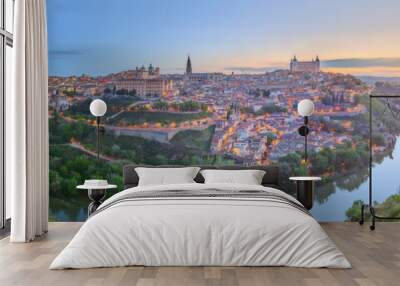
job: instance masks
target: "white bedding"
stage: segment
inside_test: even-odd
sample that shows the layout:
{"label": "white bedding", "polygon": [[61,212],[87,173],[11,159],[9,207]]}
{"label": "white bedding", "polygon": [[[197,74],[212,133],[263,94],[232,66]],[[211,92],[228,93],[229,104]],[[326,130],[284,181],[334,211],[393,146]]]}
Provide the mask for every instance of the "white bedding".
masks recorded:
{"label": "white bedding", "polygon": [[109,205],[109,207],[89,218],[68,245],[51,264],[50,269],[106,267],[134,265],[158,266],[269,266],[317,267],[350,268],[350,264],[320,226],[312,217],[290,205],[260,199],[232,198],[158,198],[136,201],[125,201],[112,205],[112,202],[132,192],[174,190],[203,190],[211,188],[222,190],[263,190],[287,197],[293,201],[297,200],[278,190],[260,186],[232,184],[193,184],[135,187],[119,193],[104,202],[100,208]]}

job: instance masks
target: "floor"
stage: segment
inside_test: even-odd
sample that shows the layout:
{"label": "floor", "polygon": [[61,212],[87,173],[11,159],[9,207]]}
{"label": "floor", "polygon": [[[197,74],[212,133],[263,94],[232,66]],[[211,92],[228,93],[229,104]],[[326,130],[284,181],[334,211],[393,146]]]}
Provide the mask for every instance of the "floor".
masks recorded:
{"label": "floor", "polygon": [[133,285],[142,286],[165,285],[169,286],[190,285],[224,285],[231,286],[240,285],[244,286],[279,285],[380,285],[385,286],[400,285],[400,223],[379,223],[375,232],[369,230],[368,225],[360,226],[356,223],[322,223],[323,227],[351,262],[353,266],[351,270],[329,269],[310,269],[279,267],[133,267],[80,270],[48,270],[48,266],[55,256],[59,253],[80,227],[82,223],[51,223],[47,235],[29,244],[9,244],[8,238],[2,239],[0,243],[0,285],[4,286],[31,285],[66,285],[70,286],[79,285]]}

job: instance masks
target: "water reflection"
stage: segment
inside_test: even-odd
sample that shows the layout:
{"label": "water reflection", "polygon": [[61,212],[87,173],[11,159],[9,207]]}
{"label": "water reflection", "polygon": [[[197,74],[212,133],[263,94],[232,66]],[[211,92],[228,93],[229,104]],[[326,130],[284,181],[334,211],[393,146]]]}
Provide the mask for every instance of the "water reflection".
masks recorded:
{"label": "water reflection", "polygon": [[[368,183],[369,173],[368,166],[363,166],[359,171],[354,173],[335,178],[334,182],[320,185],[317,185],[314,199],[315,199],[314,208],[310,211],[316,219],[320,221],[343,221],[347,219],[345,213],[352,205],[354,201],[359,200],[368,201],[369,181]],[[382,202],[391,195],[398,193],[400,182],[400,178],[398,174],[398,169],[400,165],[400,139],[398,136],[394,148],[389,148],[386,153],[374,156],[374,162],[372,174],[373,192],[373,201]]]}
{"label": "water reflection", "polygon": [[85,221],[87,217],[87,207],[89,203],[89,199],[83,196],[79,196],[79,197],[73,200],[64,199],[56,198],[50,198],[49,219],[52,221],[58,221],[62,222],[73,221]]}

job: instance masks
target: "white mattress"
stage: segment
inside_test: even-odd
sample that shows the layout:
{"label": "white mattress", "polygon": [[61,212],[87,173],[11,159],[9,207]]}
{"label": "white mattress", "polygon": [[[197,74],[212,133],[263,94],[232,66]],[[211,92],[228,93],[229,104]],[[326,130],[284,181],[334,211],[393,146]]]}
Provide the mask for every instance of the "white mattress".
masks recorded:
{"label": "white mattress", "polygon": [[[87,220],[72,240],[51,264],[50,269],[106,267],[135,265],[156,266],[277,266],[351,268],[350,264],[316,221],[309,215],[289,205],[260,199],[206,198],[193,197],[182,199],[171,198],[125,201],[110,206]],[[264,190],[284,196],[295,202],[294,198],[278,190],[261,186],[230,184],[194,184],[137,187],[126,190],[115,195],[103,203],[101,207],[109,205],[120,197],[130,193],[151,190],[203,190],[211,187],[230,190]]]}

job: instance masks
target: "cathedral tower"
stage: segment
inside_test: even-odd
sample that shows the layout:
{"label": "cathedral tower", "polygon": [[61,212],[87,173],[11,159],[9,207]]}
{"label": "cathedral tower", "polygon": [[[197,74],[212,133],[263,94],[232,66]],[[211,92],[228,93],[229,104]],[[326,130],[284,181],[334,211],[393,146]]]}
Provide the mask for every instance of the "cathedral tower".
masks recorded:
{"label": "cathedral tower", "polygon": [[188,75],[192,74],[192,66],[190,57],[189,55],[187,59],[186,70],[186,74]]}

